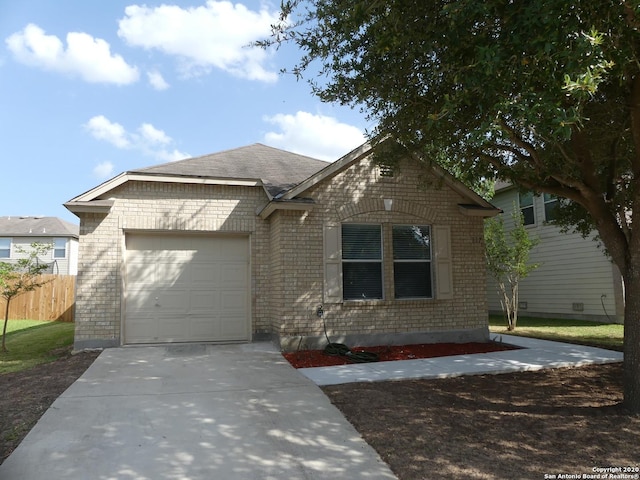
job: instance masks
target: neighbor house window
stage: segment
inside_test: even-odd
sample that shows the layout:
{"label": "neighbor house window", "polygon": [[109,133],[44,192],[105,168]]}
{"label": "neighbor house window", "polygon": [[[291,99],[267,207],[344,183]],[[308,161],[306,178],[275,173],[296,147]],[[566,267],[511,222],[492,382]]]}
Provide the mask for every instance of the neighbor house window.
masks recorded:
{"label": "neighbor house window", "polygon": [[550,194],[544,193],[543,196],[544,203],[545,221],[554,221],[557,217],[557,211],[559,204],[558,197]]}
{"label": "neighbor house window", "polygon": [[383,299],[382,252],[382,237],[380,225],[360,224],[342,224],[342,264],[343,286],[343,299],[348,300]]}
{"label": "neighbor house window", "polygon": [[0,238],[0,258],[10,258],[11,248],[11,238]]}
{"label": "neighbor house window", "polygon": [[519,193],[519,205],[524,221],[524,225],[531,225],[535,224],[534,205],[534,197],[532,192],[528,192],[524,193]]}
{"label": "neighbor house window", "polygon": [[58,258],[63,259],[61,258],[66,258],[66,248],[67,242],[65,238],[55,238],[54,241],[54,258]]}
{"label": "neighbor house window", "polygon": [[430,227],[422,225],[393,226],[394,283],[395,287],[395,298],[433,298],[431,239]]}

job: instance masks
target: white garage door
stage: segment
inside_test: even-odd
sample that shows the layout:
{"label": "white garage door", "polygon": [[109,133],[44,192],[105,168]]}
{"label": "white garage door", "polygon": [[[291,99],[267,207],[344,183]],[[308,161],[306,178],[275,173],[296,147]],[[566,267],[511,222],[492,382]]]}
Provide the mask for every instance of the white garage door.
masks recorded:
{"label": "white garage door", "polygon": [[249,243],[247,237],[208,237],[204,236],[128,234],[126,238],[126,256],[124,340],[126,344],[207,341],[247,341],[249,337]]}

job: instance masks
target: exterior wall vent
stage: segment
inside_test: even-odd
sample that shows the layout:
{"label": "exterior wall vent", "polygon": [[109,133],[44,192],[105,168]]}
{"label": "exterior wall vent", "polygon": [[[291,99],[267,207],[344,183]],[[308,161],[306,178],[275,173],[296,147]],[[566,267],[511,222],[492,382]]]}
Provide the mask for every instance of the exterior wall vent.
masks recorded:
{"label": "exterior wall vent", "polygon": [[576,303],[575,301],[572,305],[572,310],[577,312],[581,312],[584,311],[584,303],[580,302]]}
{"label": "exterior wall vent", "polygon": [[378,167],[379,176],[381,177],[385,177],[389,178],[394,177],[394,170],[393,166],[389,165],[381,164]]}

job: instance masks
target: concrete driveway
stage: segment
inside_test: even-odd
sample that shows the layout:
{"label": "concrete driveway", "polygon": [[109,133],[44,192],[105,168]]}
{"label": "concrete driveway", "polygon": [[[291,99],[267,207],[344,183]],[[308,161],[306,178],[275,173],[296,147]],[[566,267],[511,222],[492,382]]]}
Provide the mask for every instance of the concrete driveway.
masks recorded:
{"label": "concrete driveway", "polygon": [[396,478],[375,452],[331,404],[318,387],[290,366],[271,344],[264,343],[237,345],[180,345],[108,349],[104,351],[82,377],[57,399],[17,449],[0,467],[0,479],[25,480],[120,479],[143,480],[170,479],[246,479],[275,480],[348,478],[373,480]]}

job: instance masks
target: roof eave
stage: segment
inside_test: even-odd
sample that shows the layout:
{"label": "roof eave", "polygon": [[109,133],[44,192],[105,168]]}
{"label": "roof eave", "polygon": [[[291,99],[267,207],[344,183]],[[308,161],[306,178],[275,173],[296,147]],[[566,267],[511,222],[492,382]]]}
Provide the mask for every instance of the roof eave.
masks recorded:
{"label": "roof eave", "polygon": [[310,177],[291,189],[281,196],[281,200],[290,200],[301,195],[309,189],[322,181],[334,176],[354,163],[360,160],[371,153],[372,148],[371,143],[367,142],[348,153]]}
{"label": "roof eave", "polygon": [[63,206],[76,215],[80,213],[95,213],[106,214],[110,212],[111,208],[115,202],[114,200],[96,200],[92,201],[71,201],[63,204]]}
{"label": "roof eave", "polygon": [[256,213],[261,219],[265,220],[271,216],[276,210],[299,211],[311,211],[315,206],[315,201],[308,199],[297,199],[295,200],[289,200],[285,201],[281,200],[272,200],[263,207],[258,209]]}
{"label": "roof eave", "polygon": [[494,217],[503,212],[501,209],[494,207],[487,207],[481,206],[474,204],[458,204],[459,209],[463,215],[467,216],[478,217],[486,217],[484,218]]}
{"label": "roof eave", "polygon": [[[132,172],[125,172],[117,176],[86,192],[72,199],[68,203],[89,202],[95,200],[123,184],[130,181],[194,184],[219,185],[244,186],[264,186],[260,179],[190,176],[142,173]],[[272,197],[266,192],[269,198]]]}

